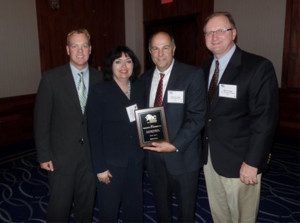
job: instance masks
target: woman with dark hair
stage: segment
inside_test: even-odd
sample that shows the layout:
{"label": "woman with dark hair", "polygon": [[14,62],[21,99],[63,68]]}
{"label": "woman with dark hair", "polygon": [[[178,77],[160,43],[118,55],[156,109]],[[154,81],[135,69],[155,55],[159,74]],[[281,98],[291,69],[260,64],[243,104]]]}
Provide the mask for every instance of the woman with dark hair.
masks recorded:
{"label": "woman with dark hair", "polygon": [[104,70],[104,77],[105,81],[91,88],[88,100],[87,108],[88,130],[94,171],[97,177],[98,203],[100,215],[99,222],[117,222],[119,217],[119,211],[122,210],[122,216],[123,222],[143,222],[143,216],[142,185],[143,163],[144,154],[138,143],[138,136],[134,113],[134,109],[140,109],[145,107],[145,88],[142,81],[137,78],[140,70],[140,64],[134,52],[125,46],[118,46],[109,53],[105,61]]}

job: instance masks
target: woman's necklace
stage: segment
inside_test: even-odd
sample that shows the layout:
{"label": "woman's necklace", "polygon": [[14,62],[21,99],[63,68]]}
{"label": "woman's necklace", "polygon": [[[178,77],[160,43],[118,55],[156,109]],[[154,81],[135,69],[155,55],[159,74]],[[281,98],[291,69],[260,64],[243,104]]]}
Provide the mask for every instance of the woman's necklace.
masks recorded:
{"label": "woman's necklace", "polygon": [[130,99],[131,89],[131,83],[132,82],[128,81],[128,88],[126,92],[125,93],[128,99]]}

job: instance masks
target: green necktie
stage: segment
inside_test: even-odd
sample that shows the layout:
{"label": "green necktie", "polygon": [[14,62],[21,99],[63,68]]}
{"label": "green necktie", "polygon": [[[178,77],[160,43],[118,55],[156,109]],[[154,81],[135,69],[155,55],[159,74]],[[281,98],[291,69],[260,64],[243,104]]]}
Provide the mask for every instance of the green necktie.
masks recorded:
{"label": "green necktie", "polygon": [[82,113],[84,113],[86,104],[87,97],[86,92],[86,87],[84,83],[83,76],[83,72],[78,73],[79,76],[78,89],[77,88],[78,92],[79,98],[82,111]]}

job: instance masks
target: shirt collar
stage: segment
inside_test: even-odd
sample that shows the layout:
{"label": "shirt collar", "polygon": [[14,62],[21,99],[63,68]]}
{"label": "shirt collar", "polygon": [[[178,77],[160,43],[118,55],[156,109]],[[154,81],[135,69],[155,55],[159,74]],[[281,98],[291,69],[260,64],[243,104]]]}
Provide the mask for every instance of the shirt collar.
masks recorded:
{"label": "shirt collar", "polygon": [[225,68],[227,65],[232,56],[235,51],[236,47],[235,43],[230,50],[222,57],[218,59],[215,56],[214,59],[214,64],[217,59],[219,62],[219,66],[224,69],[225,69]]}
{"label": "shirt collar", "polygon": [[71,70],[74,76],[75,76],[75,73],[77,76],[78,73],[83,72],[83,76],[87,75],[85,74],[88,73],[88,66],[82,70],[78,70],[71,62],[70,64]]}
{"label": "shirt collar", "polygon": [[168,69],[163,72],[159,71],[157,67],[155,69],[155,74],[158,75],[161,73],[164,73],[166,75],[164,76],[169,76],[173,67],[174,63],[175,60],[173,59],[171,64],[168,68]]}

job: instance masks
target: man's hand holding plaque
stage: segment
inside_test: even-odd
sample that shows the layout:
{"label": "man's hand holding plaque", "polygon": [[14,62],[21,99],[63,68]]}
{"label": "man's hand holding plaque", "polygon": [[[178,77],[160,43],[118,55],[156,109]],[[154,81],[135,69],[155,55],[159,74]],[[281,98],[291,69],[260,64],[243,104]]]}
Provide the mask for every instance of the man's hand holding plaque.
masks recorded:
{"label": "man's hand holding plaque", "polygon": [[172,144],[168,142],[152,142],[151,146],[142,147],[144,148],[142,149],[154,151],[162,153],[162,152],[166,153],[170,152],[174,152],[176,151],[176,147]]}

